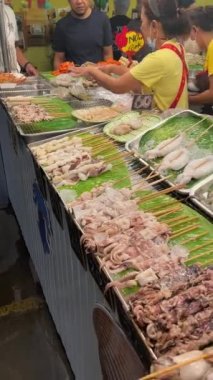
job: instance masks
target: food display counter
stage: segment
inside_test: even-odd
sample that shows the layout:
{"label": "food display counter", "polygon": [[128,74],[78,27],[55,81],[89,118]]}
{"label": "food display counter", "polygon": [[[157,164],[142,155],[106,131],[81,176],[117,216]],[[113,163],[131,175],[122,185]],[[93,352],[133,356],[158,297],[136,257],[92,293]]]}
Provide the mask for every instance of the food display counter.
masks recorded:
{"label": "food display counter", "polygon": [[[187,111],[161,121],[162,116],[153,112],[133,112],[128,108],[122,108],[117,102],[92,104],[77,108],[51,95],[27,97],[28,93],[23,93],[19,96],[2,97],[0,110],[1,145],[3,162],[9,198],[14,210],[44,293],[48,306],[74,372],[77,379],[101,379],[103,373],[114,373],[114,379],[139,379],[149,370],[151,363],[157,359],[211,346],[212,342],[211,320],[212,258],[213,243],[212,236],[213,229],[211,216],[205,217],[191,207],[192,189],[211,175],[212,165],[212,119]],[[178,154],[175,162],[164,159],[176,150]],[[27,140],[25,135],[26,130],[38,137]],[[125,362],[125,372],[122,368],[121,356]],[[31,118],[34,108],[38,116]],[[26,111],[23,115],[20,111],[24,106]],[[205,320],[205,332],[201,322]],[[191,320],[191,329],[186,330]],[[26,114],[32,119],[26,121]],[[189,169],[193,162],[193,172]]]}

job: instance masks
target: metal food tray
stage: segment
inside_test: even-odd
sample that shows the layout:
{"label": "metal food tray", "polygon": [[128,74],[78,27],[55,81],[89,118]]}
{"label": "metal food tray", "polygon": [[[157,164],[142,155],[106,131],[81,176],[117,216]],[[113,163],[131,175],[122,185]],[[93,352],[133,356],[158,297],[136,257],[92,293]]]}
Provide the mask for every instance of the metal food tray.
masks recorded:
{"label": "metal food tray", "polygon": [[190,193],[190,201],[196,206],[200,209],[212,219],[213,219],[213,210],[212,210],[206,205],[197,197],[197,193],[204,187],[209,184],[213,184],[213,174],[212,174],[195,186],[193,188]]}
{"label": "metal food tray", "polygon": [[[151,172],[155,172],[155,168],[151,165],[143,158],[138,153],[140,141],[143,136],[151,131],[161,127],[166,123],[171,120],[174,119],[179,116],[186,117],[189,115],[193,115],[202,118],[205,116],[191,110],[185,110],[179,112],[172,116],[167,118],[160,122],[148,131],[146,131],[139,135],[137,137],[130,141],[126,143],[125,148],[127,151],[133,153],[135,157],[136,158]],[[187,189],[178,189],[174,191],[178,193],[185,196],[189,196],[193,191],[198,184],[197,184],[191,188]],[[167,180],[166,180],[161,183],[167,186],[173,187],[174,183]],[[163,179],[163,177],[159,172],[159,178]],[[208,117],[211,119],[211,116]]]}
{"label": "metal food tray", "polygon": [[0,97],[3,98],[13,96],[37,96],[50,94],[52,90],[52,86],[48,81],[43,78],[39,76],[37,77],[31,77],[27,78],[25,82],[19,85],[18,83],[13,89],[12,87],[12,89],[8,87],[9,88],[0,89]]}
{"label": "metal food tray", "polygon": [[112,102],[109,100],[102,99],[94,100],[83,101],[75,99],[71,100],[67,100],[66,102],[73,108],[77,110],[78,109],[84,109],[93,107],[98,106],[112,106],[113,102]]}
{"label": "metal food tray", "polygon": [[[129,307],[121,293],[118,288],[114,287],[113,290],[122,306],[128,318],[130,318],[131,322],[134,327],[135,331],[140,338],[146,352],[148,353],[150,361],[156,360],[156,356],[154,352],[148,344],[144,335],[135,322],[130,316],[130,311]],[[41,145],[54,140],[59,140],[64,137],[69,136],[75,135],[75,131],[73,131],[63,135],[63,137],[59,136],[53,137],[39,141],[29,144],[29,149],[37,146],[41,146]],[[100,124],[89,127],[86,132],[90,132],[95,134],[94,135],[100,131]],[[111,276],[107,269],[103,267],[100,272],[108,278],[109,282],[113,281]],[[71,217],[72,216],[77,229],[83,234],[83,231],[80,225],[75,218],[74,213],[71,213]],[[61,200],[67,212],[70,212],[66,205],[61,197],[60,193],[55,186],[51,184]],[[101,262],[100,258],[96,257],[95,258],[99,264],[100,269],[101,267]],[[78,249],[82,251],[82,246],[79,240],[79,245]],[[121,146],[117,148],[124,152],[124,148]],[[77,132],[83,131],[84,133],[85,129],[82,129]],[[132,165],[127,163],[130,167]],[[86,252],[84,256],[87,256]],[[45,170],[43,168],[44,172],[45,174]],[[134,176],[133,172],[132,176]],[[48,177],[47,178],[49,181]],[[130,174],[131,175],[131,171]]]}
{"label": "metal food tray", "polygon": [[[20,134],[24,139],[28,145],[34,142],[40,141],[40,142],[44,140],[54,138],[58,136],[61,137],[61,135],[72,133],[67,130],[62,130],[46,132],[24,134],[24,133],[22,130],[21,126],[16,123],[15,124],[15,125]],[[89,127],[85,124],[87,123],[80,122],[76,122],[76,126],[72,128],[73,132],[78,131],[84,128],[84,129]]]}
{"label": "metal food tray", "polygon": [[[78,129],[88,128],[88,124],[84,122],[80,121],[76,121],[76,126],[71,128],[73,129],[70,132],[68,129],[60,130],[48,131],[36,133],[29,133],[27,134],[23,132],[21,125],[13,119],[8,108],[7,103],[3,101],[4,107],[6,110],[14,125],[17,129],[20,135],[23,137],[27,144],[30,144],[34,142],[48,139],[52,137],[53,138],[57,136],[61,136],[61,135],[73,132],[80,130]],[[45,96],[48,98],[50,94],[49,94]]]}

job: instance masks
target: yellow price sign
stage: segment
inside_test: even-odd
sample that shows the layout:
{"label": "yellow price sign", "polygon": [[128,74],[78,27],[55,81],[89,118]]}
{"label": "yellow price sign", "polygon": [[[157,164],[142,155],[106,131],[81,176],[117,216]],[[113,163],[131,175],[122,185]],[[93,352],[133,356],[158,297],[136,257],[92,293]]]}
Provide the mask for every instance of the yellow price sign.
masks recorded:
{"label": "yellow price sign", "polygon": [[117,34],[115,41],[119,49],[120,50],[125,53],[129,56],[133,56],[136,53],[142,49],[145,43],[143,37],[141,33],[136,31],[130,30],[126,27],[122,28],[122,32]]}

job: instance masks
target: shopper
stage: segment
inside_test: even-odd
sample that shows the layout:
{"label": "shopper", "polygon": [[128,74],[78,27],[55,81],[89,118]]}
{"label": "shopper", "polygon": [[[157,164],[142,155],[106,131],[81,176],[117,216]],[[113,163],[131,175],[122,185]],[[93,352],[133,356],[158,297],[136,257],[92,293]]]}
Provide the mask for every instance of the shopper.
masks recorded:
{"label": "shopper", "polygon": [[201,83],[200,89],[202,88],[202,92],[196,95],[191,95],[189,98],[190,103],[194,105],[204,105],[204,112],[207,113],[213,114],[213,6],[208,6],[204,7],[198,7],[191,11],[192,31],[192,39],[195,39],[200,49],[207,53],[205,65],[203,74],[198,76],[198,87]]}
{"label": "shopper", "polygon": [[75,64],[80,65],[88,61],[95,63],[99,61],[105,60],[113,56],[112,47],[112,35],[110,23],[106,15],[98,10],[91,8],[91,0],[69,0],[72,11],[57,23],[53,43],[53,48],[55,52],[54,63],[54,69],[57,70],[60,64],[65,61],[73,61]]}
{"label": "shopper", "polygon": [[188,72],[185,60],[185,56],[183,47],[178,41],[184,36],[190,33],[190,25],[187,16],[180,10],[176,0],[143,0],[141,16],[142,22],[142,31],[143,35],[153,52],[144,58],[142,62],[118,78],[114,78],[96,68],[91,67],[85,68],[76,68],[72,71],[78,75],[88,75],[92,77],[102,86],[116,93],[125,93],[131,91],[137,93],[146,92],[153,93],[156,106],[161,110],[165,110],[169,108],[188,108],[188,101],[187,80]]}
{"label": "shopper", "polygon": [[[22,51],[18,46],[18,40],[19,40],[16,20],[14,12],[10,6],[4,5],[3,12],[4,10],[5,31],[7,40],[9,57],[10,61],[12,67],[11,68],[13,72],[20,71],[20,68],[29,75],[35,76],[38,73],[36,69],[27,59],[22,52]],[[0,50],[0,72],[4,70],[4,64],[2,54]]]}

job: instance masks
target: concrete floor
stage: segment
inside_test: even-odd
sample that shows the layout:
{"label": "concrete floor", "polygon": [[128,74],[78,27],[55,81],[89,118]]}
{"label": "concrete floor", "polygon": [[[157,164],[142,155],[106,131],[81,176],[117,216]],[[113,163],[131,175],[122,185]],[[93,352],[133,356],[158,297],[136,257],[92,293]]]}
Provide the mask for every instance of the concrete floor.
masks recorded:
{"label": "concrete floor", "polygon": [[0,380],[70,380],[74,378],[60,340],[58,336],[44,300],[38,286],[34,281],[30,268],[30,259],[11,208],[0,210]]}

